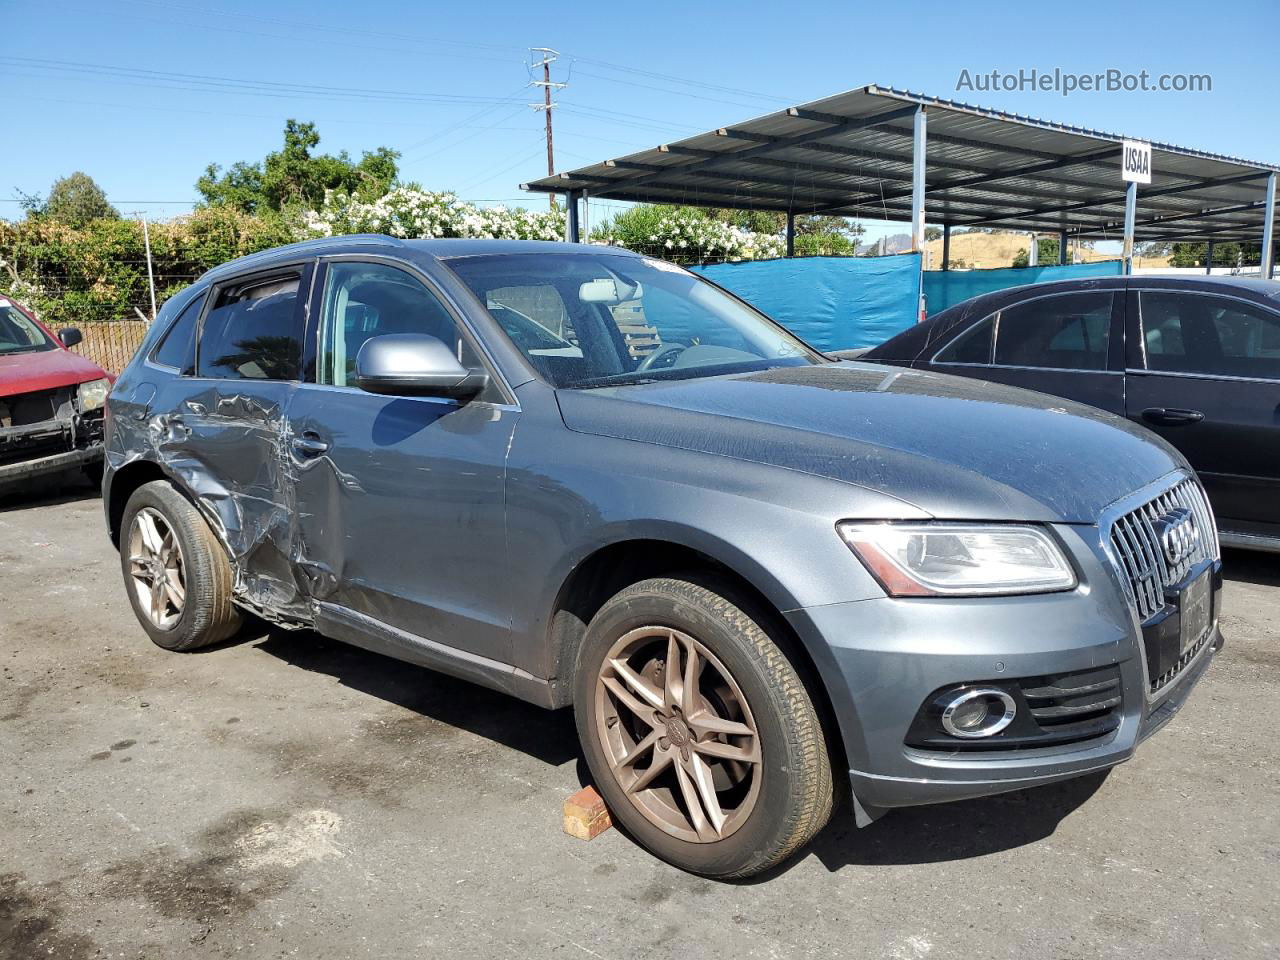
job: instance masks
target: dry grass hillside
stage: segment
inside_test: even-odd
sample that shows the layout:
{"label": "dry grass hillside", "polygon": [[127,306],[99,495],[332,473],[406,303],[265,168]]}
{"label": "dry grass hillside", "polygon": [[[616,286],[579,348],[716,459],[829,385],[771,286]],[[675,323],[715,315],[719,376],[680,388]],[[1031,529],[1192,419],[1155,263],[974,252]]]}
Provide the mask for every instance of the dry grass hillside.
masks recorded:
{"label": "dry grass hillside", "polygon": [[[1026,234],[1014,233],[965,233],[951,235],[950,258],[956,267],[960,260],[966,268],[985,269],[1011,266],[1017,253],[1028,250],[1030,239]],[[928,262],[930,269],[941,269],[943,240],[937,239],[927,244],[929,258]],[[1118,258],[1116,254],[1099,253],[1082,247],[1079,251],[1079,262],[1088,262]],[[1144,258],[1140,265],[1150,267],[1167,266],[1169,258]]]}

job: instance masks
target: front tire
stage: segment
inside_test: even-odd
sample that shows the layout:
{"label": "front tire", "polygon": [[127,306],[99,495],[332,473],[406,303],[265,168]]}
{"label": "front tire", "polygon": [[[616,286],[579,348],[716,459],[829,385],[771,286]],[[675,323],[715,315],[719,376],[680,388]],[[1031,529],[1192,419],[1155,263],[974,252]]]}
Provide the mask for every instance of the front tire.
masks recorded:
{"label": "front tire", "polygon": [[232,603],[233,574],[226,553],[201,514],[167,481],[154,481],[137,488],[126,504],[121,525],[120,556],[127,593],[139,622],[155,643],[166,650],[189,651],[225,640],[238,632],[241,616]]}
{"label": "front tire", "polygon": [[831,767],[817,711],[793,665],[765,630],[765,618],[748,613],[752,606],[729,585],[695,576],[686,579],[656,578],[631,585],[606,602],[589,624],[579,656],[575,685],[575,710],[579,735],[594,781],[614,817],[653,854],[689,872],[720,879],[745,878],[781,863],[815,836],[830,817],[833,800]]}

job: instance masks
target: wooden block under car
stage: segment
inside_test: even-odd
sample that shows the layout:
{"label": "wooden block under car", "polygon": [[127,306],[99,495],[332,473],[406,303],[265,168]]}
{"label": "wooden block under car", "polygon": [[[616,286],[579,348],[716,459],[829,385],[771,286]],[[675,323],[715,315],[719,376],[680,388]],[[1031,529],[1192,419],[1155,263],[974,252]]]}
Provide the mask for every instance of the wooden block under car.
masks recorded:
{"label": "wooden block under car", "polygon": [[591,840],[612,826],[612,822],[603,800],[592,786],[587,786],[565,800],[563,811],[563,827],[565,833],[583,840]]}

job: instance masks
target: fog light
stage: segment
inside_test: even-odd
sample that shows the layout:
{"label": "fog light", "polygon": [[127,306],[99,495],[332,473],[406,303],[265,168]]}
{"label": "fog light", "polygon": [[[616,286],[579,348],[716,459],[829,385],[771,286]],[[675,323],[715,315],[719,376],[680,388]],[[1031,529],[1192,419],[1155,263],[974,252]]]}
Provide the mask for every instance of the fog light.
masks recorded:
{"label": "fog light", "polygon": [[941,715],[942,726],[947,733],[956,737],[970,739],[993,736],[1006,728],[1013,720],[1016,713],[1015,701],[1005,691],[994,688],[979,688],[964,691],[947,699]]}

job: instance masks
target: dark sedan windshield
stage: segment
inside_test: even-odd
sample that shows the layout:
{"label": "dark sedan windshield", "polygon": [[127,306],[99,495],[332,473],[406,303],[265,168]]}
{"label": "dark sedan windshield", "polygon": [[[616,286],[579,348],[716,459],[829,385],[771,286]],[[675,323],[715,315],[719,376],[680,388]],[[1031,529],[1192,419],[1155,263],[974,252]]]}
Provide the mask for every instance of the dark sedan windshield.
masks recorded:
{"label": "dark sedan windshield", "polygon": [[471,288],[542,377],[558,388],[582,388],[656,379],[675,379],[822,362],[821,356],[757,312],[684,269],[655,259],[620,256],[609,252],[584,250],[581,254],[529,254],[468,257],[449,261],[448,265]]}
{"label": "dark sedan windshield", "polygon": [[9,302],[0,297],[0,355],[5,355],[50,350],[55,348],[55,344],[36,323]]}

